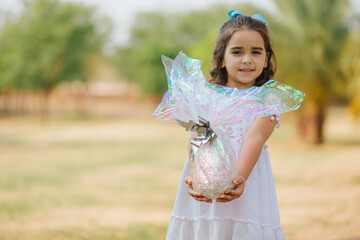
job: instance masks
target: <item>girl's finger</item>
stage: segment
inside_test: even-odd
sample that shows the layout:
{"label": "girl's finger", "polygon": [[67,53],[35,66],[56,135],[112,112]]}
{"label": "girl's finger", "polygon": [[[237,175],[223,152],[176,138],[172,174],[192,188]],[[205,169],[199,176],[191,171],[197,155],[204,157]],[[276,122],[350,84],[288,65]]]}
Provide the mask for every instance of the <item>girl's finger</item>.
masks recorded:
{"label": "girl's finger", "polygon": [[203,198],[204,202],[211,203],[212,203],[212,200],[205,197]]}
{"label": "girl's finger", "polygon": [[232,190],[227,190],[223,193],[226,195],[233,195],[236,193]]}
{"label": "girl's finger", "polygon": [[233,200],[239,198],[241,194],[240,195],[234,192],[231,193],[233,194],[224,194],[220,196],[221,197],[217,199],[217,202],[228,202]]}
{"label": "girl's finger", "polygon": [[203,197],[202,195],[196,192],[189,192],[189,195],[195,198],[196,197],[200,198]]}
{"label": "girl's finger", "polygon": [[238,185],[239,185],[245,182],[245,178],[240,175],[238,175],[232,182],[233,184]]}
{"label": "girl's finger", "polygon": [[194,190],[191,184],[191,178],[190,181],[188,176],[185,180],[185,181],[188,185],[188,194],[194,198],[195,199],[199,201],[203,201],[205,202],[212,203],[212,200],[211,199],[207,199],[207,198],[203,196],[199,193]]}
{"label": "girl's finger", "polygon": [[189,195],[190,195],[194,197],[202,197],[202,195],[194,190],[193,189],[193,188],[189,186],[188,189],[188,191]]}
{"label": "girl's finger", "polygon": [[210,199],[205,198],[207,197],[194,197],[195,200],[205,202],[212,203],[212,200]]}
{"label": "girl's finger", "polygon": [[204,197],[193,197],[195,200],[200,201],[206,201]]}
{"label": "girl's finger", "polygon": [[215,202],[219,202],[224,203],[229,202],[229,200],[219,198],[215,200],[217,201]]}
{"label": "girl's finger", "polygon": [[188,194],[194,198],[195,199],[199,201],[203,201],[205,202],[212,203],[212,200],[207,198],[203,196],[199,193],[195,191],[194,190],[189,188],[188,190]]}
{"label": "girl's finger", "polygon": [[224,194],[220,196],[220,199],[224,199],[229,201],[233,200],[233,197],[230,195],[226,195]]}
{"label": "girl's finger", "polygon": [[188,184],[192,184],[192,181],[190,177],[191,176],[187,176],[185,179],[185,183]]}
{"label": "girl's finger", "polygon": [[234,194],[238,195],[242,195],[242,194],[244,191],[244,189],[242,188],[238,188],[234,190]]}

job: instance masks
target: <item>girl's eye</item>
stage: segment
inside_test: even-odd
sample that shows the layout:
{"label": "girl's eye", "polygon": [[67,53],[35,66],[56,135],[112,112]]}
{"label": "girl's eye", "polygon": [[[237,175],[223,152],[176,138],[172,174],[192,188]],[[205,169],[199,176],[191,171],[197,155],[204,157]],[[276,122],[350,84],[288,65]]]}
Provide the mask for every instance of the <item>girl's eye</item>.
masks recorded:
{"label": "girl's eye", "polygon": [[241,51],[233,51],[232,54],[239,55],[237,54],[241,54]]}
{"label": "girl's eye", "polygon": [[261,54],[261,52],[257,51],[253,51],[253,54]]}

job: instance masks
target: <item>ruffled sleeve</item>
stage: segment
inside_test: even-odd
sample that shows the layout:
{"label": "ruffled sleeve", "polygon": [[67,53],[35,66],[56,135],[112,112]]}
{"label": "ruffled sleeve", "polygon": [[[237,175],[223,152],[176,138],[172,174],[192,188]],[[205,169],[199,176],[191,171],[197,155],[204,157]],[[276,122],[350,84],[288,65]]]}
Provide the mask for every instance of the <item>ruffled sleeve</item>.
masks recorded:
{"label": "ruffled sleeve", "polygon": [[280,114],[286,112],[292,111],[297,109],[300,107],[305,95],[305,94],[294,88],[280,82],[274,80],[270,80],[262,86],[262,90],[258,93],[259,99],[260,97],[263,107],[264,105],[263,112],[258,114],[257,117],[271,116],[271,120],[278,122],[277,123],[275,128],[279,128],[281,124],[280,118]]}
{"label": "ruffled sleeve", "polygon": [[271,115],[271,119],[272,121],[276,121],[276,123],[275,127],[278,129],[281,125],[280,114],[274,114],[276,115]]}
{"label": "ruffled sleeve", "polygon": [[263,112],[258,114],[264,116],[272,114],[276,115],[282,113],[291,111],[296,110],[300,107],[303,101],[305,94],[298,90],[292,87],[280,82],[274,80],[270,80],[258,89],[261,89],[256,95],[262,103],[264,107]]}

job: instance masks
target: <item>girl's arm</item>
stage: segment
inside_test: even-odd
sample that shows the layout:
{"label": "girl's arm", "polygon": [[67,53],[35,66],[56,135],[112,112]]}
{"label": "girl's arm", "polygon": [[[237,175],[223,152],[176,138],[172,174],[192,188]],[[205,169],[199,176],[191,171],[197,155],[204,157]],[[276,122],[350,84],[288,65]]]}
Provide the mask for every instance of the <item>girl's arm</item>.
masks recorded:
{"label": "girl's arm", "polygon": [[266,117],[256,118],[255,120],[249,129],[244,138],[240,155],[237,166],[237,170],[239,175],[243,177],[247,180],[260,155],[263,146],[267,140],[271,135],[276,125],[276,121],[271,120],[270,116]]}
{"label": "girl's arm", "polygon": [[263,146],[267,140],[271,135],[276,125],[276,121],[271,120],[270,116],[262,117],[255,119],[253,123],[247,132],[244,138],[242,145],[241,151],[238,162],[237,167],[238,176],[233,182],[237,187],[233,190],[226,190],[224,194],[219,198],[218,197],[217,202],[228,202],[241,196],[244,190],[245,182],[249,176],[259,157]]}

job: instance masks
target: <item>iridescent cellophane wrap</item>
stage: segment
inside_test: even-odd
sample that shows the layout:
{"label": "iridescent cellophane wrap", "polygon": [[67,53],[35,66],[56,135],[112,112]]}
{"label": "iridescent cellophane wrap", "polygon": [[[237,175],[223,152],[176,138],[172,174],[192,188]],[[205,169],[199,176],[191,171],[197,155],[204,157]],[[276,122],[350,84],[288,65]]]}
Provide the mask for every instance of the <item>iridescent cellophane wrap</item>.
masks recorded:
{"label": "iridescent cellophane wrap", "polygon": [[236,165],[236,159],[230,144],[226,138],[224,139],[219,136],[218,137],[213,144],[206,143],[201,145],[197,148],[191,145],[192,138],[190,141],[189,168],[189,175],[192,179],[193,183],[192,184],[194,190],[200,193],[204,196],[210,199],[214,199],[219,197],[223,194],[225,190],[235,188],[231,181],[237,176]]}
{"label": "iridescent cellophane wrap", "polygon": [[298,109],[303,101],[304,93],[284,84],[271,79],[261,87],[253,87],[242,90],[227,87],[207,82],[201,70],[201,61],[189,58],[181,51],[174,60],[161,56],[165,69],[169,88],[153,115],[163,123],[172,126],[179,126],[186,127],[183,123],[194,122],[199,124],[199,117],[209,122],[210,130],[218,136],[212,143],[202,140],[205,133],[199,133],[199,127],[186,130],[198,133],[190,139],[189,166],[189,174],[192,179],[194,189],[209,198],[217,198],[226,190],[234,187],[231,182],[236,175],[236,165],[237,161],[228,138],[222,127],[229,124],[236,124],[246,119],[274,115]]}

